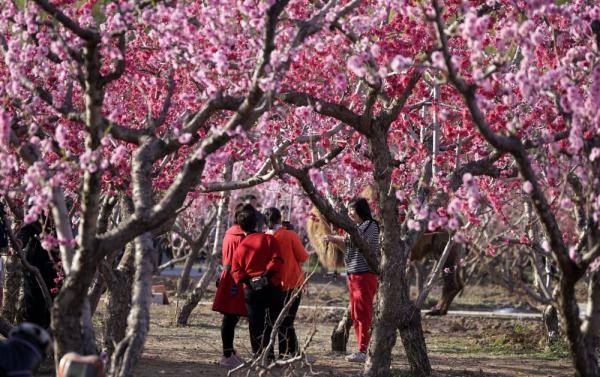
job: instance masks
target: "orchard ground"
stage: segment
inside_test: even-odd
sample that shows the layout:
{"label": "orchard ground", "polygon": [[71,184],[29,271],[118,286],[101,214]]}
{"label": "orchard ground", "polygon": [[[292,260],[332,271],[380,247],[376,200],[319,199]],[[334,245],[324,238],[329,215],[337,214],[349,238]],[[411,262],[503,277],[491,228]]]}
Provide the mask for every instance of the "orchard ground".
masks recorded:
{"label": "orchard ground", "polygon": [[[451,316],[441,317],[424,317],[423,325],[432,364],[436,376],[572,376],[572,370],[566,346],[561,343],[549,350],[545,343],[540,320],[530,319],[503,319]],[[136,376],[227,376],[227,371],[216,364],[221,354],[220,327],[221,315],[211,311],[209,305],[200,305],[191,316],[189,326],[176,327],[175,320],[179,300],[173,300],[169,306],[152,305],[150,333],[136,371]],[[340,311],[300,309],[296,327],[302,343],[315,328],[316,333],[308,349],[308,353],[317,357],[313,370],[327,376],[354,376],[360,371],[360,366],[345,361],[343,356],[330,353],[330,334],[341,315]],[[529,306],[506,294],[502,288],[494,286],[468,287],[451,308],[457,310],[488,310],[506,307],[515,307],[520,311],[532,310]],[[310,285],[308,295],[303,298],[303,305],[343,306],[348,302],[344,278],[333,279],[318,275]],[[393,376],[409,376],[408,367],[401,343],[394,347]],[[236,333],[235,345],[242,357],[248,357],[249,351],[247,322],[242,320]],[[175,281],[172,277],[155,278],[155,283],[165,284],[173,290]],[[103,305],[95,316],[96,328],[101,328]],[[350,334],[349,351],[355,348],[354,334]],[[203,301],[211,301],[214,291],[210,291]],[[433,291],[433,298],[440,292]]]}

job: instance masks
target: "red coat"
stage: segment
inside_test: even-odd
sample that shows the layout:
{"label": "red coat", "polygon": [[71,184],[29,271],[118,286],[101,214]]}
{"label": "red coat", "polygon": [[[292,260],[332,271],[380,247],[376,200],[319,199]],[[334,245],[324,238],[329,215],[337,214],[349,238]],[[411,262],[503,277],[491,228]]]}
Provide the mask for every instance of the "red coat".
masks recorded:
{"label": "red coat", "polygon": [[235,224],[226,231],[222,246],[222,263],[223,269],[220,276],[218,285],[213,304],[212,310],[220,312],[224,314],[234,314],[243,316],[247,316],[247,310],[245,305],[243,289],[235,284],[231,272],[232,262],[234,251],[244,238],[245,234],[239,225]]}
{"label": "red coat", "polygon": [[269,278],[270,283],[275,286],[280,287],[282,282],[283,258],[278,242],[273,236],[262,233],[254,233],[249,235],[239,244],[234,253],[232,267],[232,275],[235,281],[239,283],[247,277],[256,277],[260,276],[268,270],[275,272]]}

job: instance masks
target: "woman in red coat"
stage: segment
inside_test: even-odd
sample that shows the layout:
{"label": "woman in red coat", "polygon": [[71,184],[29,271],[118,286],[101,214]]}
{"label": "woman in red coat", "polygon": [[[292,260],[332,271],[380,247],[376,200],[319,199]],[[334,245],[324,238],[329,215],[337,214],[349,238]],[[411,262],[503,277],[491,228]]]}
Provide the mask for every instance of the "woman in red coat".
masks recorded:
{"label": "woman in red coat", "polygon": [[[217,311],[223,314],[223,318],[221,328],[221,334],[223,346],[223,355],[218,364],[229,368],[233,368],[243,363],[243,360],[237,356],[233,344],[235,333],[235,328],[239,320],[240,316],[248,316],[247,310],[245,305],[243,289],[236,284],[233,279],[231,273],[231,268],[234,251],[244,238],[245,234],[238,224],[234,223],[226,232],[222,244],[222,271],[219,279],[217,283],[217,289],[213,303],[212,310]],[[236,215],[240,210],[251,206],[247,205],[236,206]]]}

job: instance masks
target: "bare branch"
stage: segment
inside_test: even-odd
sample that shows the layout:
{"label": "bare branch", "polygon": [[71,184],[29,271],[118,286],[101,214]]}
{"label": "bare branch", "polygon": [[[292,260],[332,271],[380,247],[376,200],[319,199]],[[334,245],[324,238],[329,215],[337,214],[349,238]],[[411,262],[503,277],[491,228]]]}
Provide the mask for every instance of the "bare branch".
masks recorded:
{"label": "bare branch", "polygon": [[288,92],[277,95],[277,98],[287,103],[297,106],[312,106],[317,113],[334,118],[354,128],[358,131],[364,134],[367,132],[362,125],[360,116],[343,105],[323,100],[308,94],[299,92]]}

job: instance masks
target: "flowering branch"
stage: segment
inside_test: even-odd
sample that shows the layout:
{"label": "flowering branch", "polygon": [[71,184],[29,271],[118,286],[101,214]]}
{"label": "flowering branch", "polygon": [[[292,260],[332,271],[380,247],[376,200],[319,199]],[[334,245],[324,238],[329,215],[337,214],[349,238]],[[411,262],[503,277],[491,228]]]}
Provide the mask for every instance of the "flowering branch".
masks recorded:
{"label": "flowering branch", "polygon": [[84,40],[94,43],[98,43],[100,41],[100,37],[99,33],[91,29],[87,29],[82,27],[75,21],[63,13],[58,7],[51,3],[46,0],[33,0],[37,5],[71,31]]}

